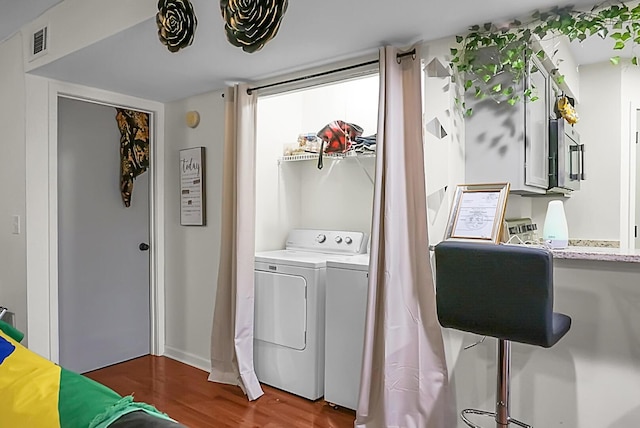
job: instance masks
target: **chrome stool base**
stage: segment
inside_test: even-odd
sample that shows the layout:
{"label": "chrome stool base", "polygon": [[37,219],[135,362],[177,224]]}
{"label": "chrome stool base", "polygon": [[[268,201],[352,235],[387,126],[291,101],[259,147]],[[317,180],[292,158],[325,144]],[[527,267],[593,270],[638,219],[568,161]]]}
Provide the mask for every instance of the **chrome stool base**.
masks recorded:
{"label": "chrome stool base", "polygon": [[483,428],[468,419],[466,415],[473,414],[493,417],[497,428],[507,428],[511,424],[515,424],[523,428],[532,428],[532,426],[518,420],[510,417],[509,411],[510,395],[511,346],[511,342],[503,339],[498,339],[498,361],[497,380],[496,403],[495,412],[491,412],[477,409],[464,409],[460,415],[465,424],[472,428]]}
{"label": "chrome stool base", "polygon": [[496,428],[508,427],[509,424],[515,424],[520,426],[524,428],[533,428],[532,426],[525,423],[514,418],[508,417],[506,425],[498,421],[495,412],[492,412],[474,409],[464,409],[460,414],[462,420],[464,421],[466,425],[472,428],[483,428],[469,420],[465,415],[473,414],[485,416],[489,416],[493,417],[496,422]]}

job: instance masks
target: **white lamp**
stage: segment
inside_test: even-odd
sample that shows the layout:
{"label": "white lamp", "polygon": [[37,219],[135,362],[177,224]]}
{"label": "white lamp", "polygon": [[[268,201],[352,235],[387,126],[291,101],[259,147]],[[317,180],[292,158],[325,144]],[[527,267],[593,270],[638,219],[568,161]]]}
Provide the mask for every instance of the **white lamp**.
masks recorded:
{"label": "white lamp", "polygon": [[566,248],[568,245],[568,228],[563,203],[561,200],[554,200],[549,202],[543,228],[543,240],[553,248]]}

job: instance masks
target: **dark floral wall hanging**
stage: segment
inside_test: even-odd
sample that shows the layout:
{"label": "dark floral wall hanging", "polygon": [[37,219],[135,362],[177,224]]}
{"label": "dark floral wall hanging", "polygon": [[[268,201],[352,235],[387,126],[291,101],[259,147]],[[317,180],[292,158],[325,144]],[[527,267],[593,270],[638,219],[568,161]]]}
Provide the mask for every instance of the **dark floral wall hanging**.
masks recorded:
{"label": "dark floral wall hanging", "polygon": [[121,176],[120,183],[121,193],[123,201],[126,207],[130,206],[134,179],[146,171],[149,165],[149,114],[141,112],[118,108],[116,108],[117,112],[116,117],[117,124],[121,134],[120,143],[120,172]]}
{"label": "dark floral wall hanging", "polygon": [[161,42],[166,45],[169,51],[176,52],[192,44],[197,24],[197,20],[192,5],[189,0],[158,0],[158,12],[156,15],[156,22],[158,29],[158,35]]}
{"label": "dark floral wall hanging", "polygon": [[227,38],[232,45],[242,48],[245,52],[252,53],[262,49],[267,42],[277,34],[281,21],[287,9],[288,0],[220,0],[220,6],[222,15],[224,19]]}

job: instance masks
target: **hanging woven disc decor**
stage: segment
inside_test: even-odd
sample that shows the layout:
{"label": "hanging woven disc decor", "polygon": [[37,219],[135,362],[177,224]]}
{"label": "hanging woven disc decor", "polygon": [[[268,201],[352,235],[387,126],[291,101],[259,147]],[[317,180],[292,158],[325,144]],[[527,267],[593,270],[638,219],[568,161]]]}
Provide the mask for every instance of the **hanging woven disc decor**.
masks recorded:
{"label": "hanging woven disc decor", "polygon": [[263,48],[265,44],[276,36],[282,19],[287,9],[288,0],[220,0],[220,6],[222,15],[225,22],[225,29],[228,40],[233,45],[241,48],[248,53],[253,53]]}
{"label": "hanging woven disc decor", "polygon": [[189,0],[158,0],[158,12],[156,15],[156,22],[158,29],[158,35],[161,42],[167,47],[170,52],[176,52],[191,45],[193,41],[197,23],[197,19],[194,12],[192,4]]}

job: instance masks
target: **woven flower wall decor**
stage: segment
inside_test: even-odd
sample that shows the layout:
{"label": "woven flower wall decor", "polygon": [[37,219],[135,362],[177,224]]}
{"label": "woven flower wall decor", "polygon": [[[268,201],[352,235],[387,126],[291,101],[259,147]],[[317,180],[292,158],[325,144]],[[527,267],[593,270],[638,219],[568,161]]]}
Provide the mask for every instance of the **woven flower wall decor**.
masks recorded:
{"label": "woven flower wall decor", "polygon": [[232,45],[242,48],[245,52],[252,53],[262,49],[267,42],[277,35],[280,24],[288,5],[288,0],[220,0],[220,6],[222,15],[224,19],[227,38]]}
{"label": "woven flower wall decor", "polygon": [[172,52],[176,52],[192,44],[197,23],[197,20],[192,5],[189,0],[158,0],[158,12],[156,15],[156,22],[158,29],[158,35],[161,42]]}

